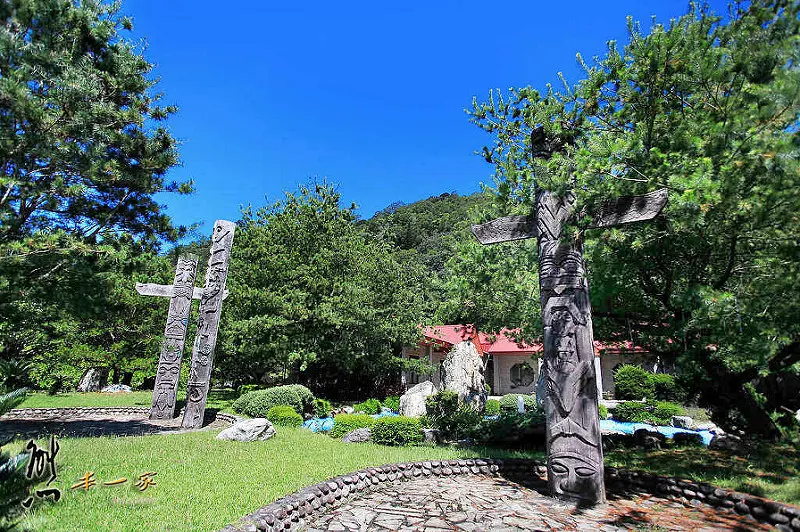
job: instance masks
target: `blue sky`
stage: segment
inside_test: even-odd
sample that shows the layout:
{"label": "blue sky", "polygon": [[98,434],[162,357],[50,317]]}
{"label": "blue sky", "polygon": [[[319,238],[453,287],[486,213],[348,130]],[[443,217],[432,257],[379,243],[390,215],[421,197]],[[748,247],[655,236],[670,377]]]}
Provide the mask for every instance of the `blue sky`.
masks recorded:
{"label": "blue sky", "polygon": [[[363,218],[395,201],[411,202],[452,190],[464,195],[478,190],[481,182],[491,183],[492,168],[473,152],[490,142],[489,136],[470,123],[464,111],[475,96],[483,100],[491,88],[542,87],[548,82],[556,83],[559,70],[571,81],[579,80],[576,51],[588,59],[603,52],[609,39],[625,42],[627,14],[649,27],[652,15],[662,23],[687,11],[687,1],[534,2],[302,2],[246,1],[234,2],[126,0],[121,10],[134,18],[134,37],[147,40],[146,57],[155,64],[165,102],[177,104],[181,110],[167,123],[174,136],[181,140],[182,166],[171,171],[171,179],[194,179],[197,191],[193,196],[159,195],[176,223],[202,222],[201,235],[210,231],[215,218],[238,220],[241,204],[258,206],[282,198],[284,192],[315,177],[337,183],[345,204],[355,201]],[[717,11],[725,11],[723,2],[711,2]]]}

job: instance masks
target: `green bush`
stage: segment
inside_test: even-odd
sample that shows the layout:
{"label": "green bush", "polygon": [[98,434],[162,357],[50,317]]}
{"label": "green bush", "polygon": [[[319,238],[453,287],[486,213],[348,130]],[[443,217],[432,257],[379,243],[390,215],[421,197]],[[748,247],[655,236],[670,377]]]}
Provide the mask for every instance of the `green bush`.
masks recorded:
{"label": "green bush", "polygon": [[674,376],[669,374],[651,374],[651,379],[653,383],[655,399],[662,401],[680,401],[682,398],[682,394]]}
{"label": "green bush", "polygon": [[403,446],[415,445],[423,441],[423,436],[419,419],[411,417],[401,416],[395,416],[393,417],[385,417],[377,419],[372,429],[372,442],[384,445]]}
{"label": "green bush", "polygon": [[536,402],[534,396],[527,394],[507,394],[502,397],[500,401],[500,413],[514,414],[518,413],[517,404],[518,399],[516,398],[519,396],[523,397],[524,404],[526,412],[536,408]]}
{"label": "green bush", "polygon": [[[313,412],[314,404],[313,396],[304,386],[296,385],[274,387],[264,390],[259,390],[247,392],[235,401],[232,406],[235,411],[252,417],[265,417],[270,409],[275,406],[286,405],[291,406],[299,414],[306,412]],[[308,407],[308,397],[305,392],[311,397],[310,407]]]}
{"label": "green bush", "polygon": [[376,420],[370,416],[365,414],[340,414],[335,417],[334,425],[331,431],[329,431],[329,435],[334,438],[340,438],[345,434],[355,429],[371,427],[375,424]]}
{"label": "green bush", "polygon": [[485,415],[489,416],[498,415],[500,412],[500,400],[490,399],[486,401]]}
{"label": "green bush", "polygon": [[315,401],[315,413],[318,418],[328,417],[332,410],[332,406],[330,402],[324,399],[318,398]]}
{"label": "green bush", "polygon": [[303,417],[295,411],[293,407],[281,405],[270,408],[267,414],[267,419],[275,425],[279,426],[298,427],[302,425],[303,421]]}
{"label": "green bush", "polygon": [[380,414],[382,406],[380,400],[372,398],[360,403],[354,405],[354,411],[357,413],[362,412],[366,414]]}
{"label": "green bush", "polygon": [[663,401],[658,403],[650,402],[646,403],[632,402],[625,402],[618,404],[614,412],[614,419],[621,421],[625,421],[656,424],[657,425],[669,425],[673,416],[682,414],[683,410],[678,404]]}
{"label": "green bush", "polygon": [[304,413],[313,414],[315,411],[315,398],[312,392],[305,386],[298,384],[282,386],[281,388],[286,388],[294,391],[299,396],[302,406],[301,414]]}
{"label": "green bush", "polygon": [[614,378],[615,390],[614,394],[616,399],[625,400],[651,400],[655,399],[655,386],[652,378],[653,374],[638,366],[628,364],[624,364],[618,368],[614,374]]}
{"label": "green bush", "polygon": [[254,391],[264,389],[264,386],[257,384],[245,384],[238,387],[238,393],[240,397],[245,394]]}
{"label": "green bush", "polygon": [[399,396],[388,396],[383,402],[383,407],[388,408],[394,412],[399,412],[400,400]]}
{"label": "green bush", "polygon": [[684,410],[680,405],[666,401],[659,401],[653,409],[652,414],[653,418],[657,421],[658,424],[670,425],[673,416],[679,416],[684,414]]}
{"label": "green bush", "polygon": [[608,417],[608,410],[606,406],[602,404],[598,404],[599,412],[599,418],[602,419],[607,419]]}
{"label": "green bush", "polygon": [[461,403],[458,396],[455,392],[446,390],[427,397],[426,402],[426,424],[440,431],[443,438],[448,439],[459,439],[469,435],[481,420],[482,415],[467,405]]}
{"label": "green bush", "polygon": [[626,422],[645,422],[649,417],[648,404],[631,401],[626,401],[617,405],[612,416],[616,420]]}
{"label": "green bush", "polygon": [[545,415],[541,408],[535,407],[524,414],[514,413],[501,413],[497,419],[483,419],[472,432],[472,439],[479,444],[497,447],[514,448],[527,448],[544,446],[545,436]]}

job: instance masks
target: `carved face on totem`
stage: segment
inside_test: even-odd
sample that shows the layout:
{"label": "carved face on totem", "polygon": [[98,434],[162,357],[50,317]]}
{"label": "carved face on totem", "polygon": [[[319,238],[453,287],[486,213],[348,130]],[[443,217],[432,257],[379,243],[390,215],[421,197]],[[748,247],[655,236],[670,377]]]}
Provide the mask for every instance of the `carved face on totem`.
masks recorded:
{"label": "carved face on totem", "polygon": [[182,346],[178,345],[175,340],[167,340],[163,343],[162,348],[161,359],[162,363],[170,363],[178,361],[181,357],[182,353]]}
{"label": "carved face on totem", "polygon": [[593,458],[596,453],[594,449],[591,453],[567,452],[557,452],[548,457],[548,470],[551,477],[550,484],[556,496],[562,495],[571,498],[594,500],[597,489],[595,478],[600,470]]}
{"label": "carved face on totem", "polygon": [[179,260],[176,270],[175,281],[174,285],[194,285],[195,268],[195,264],[193,261],[183,260]]}
{"label": "carved face on totem", "polygon": [[158,382],[163,385],[168,385],[168,387],[173,387],[172,382],[176,380],[179,373],[180,369],[177,365],[173,366],[165,365],[160,365],[157,372]]}

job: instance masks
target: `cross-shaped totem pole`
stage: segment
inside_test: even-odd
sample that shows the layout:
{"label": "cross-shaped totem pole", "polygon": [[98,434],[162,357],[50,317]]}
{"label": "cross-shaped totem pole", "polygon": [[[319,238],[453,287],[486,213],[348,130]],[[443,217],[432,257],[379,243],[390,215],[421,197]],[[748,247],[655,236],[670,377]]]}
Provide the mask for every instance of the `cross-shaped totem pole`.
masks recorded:
{"label": "cross-shaped totem pole", "polygon": [[170,297],[170,305],[160,355],[149,419],[172,419],[175,413],[176,399],[181,363],[192,299],[200,299],[200,309],[196,337],[193,347],[189,381],[187,385],[187,403],[182,424],[184,428],[198,428],[202,425],[221,311],[221,303],[229,294],[225,288],[230,254],[235,227],[234,223],[223,220],[216,220],[214,228],[204,289],[194,287],[198,257],[194,255],[184,255],[179,258],[173,285],[161,285],[149,283],[136,283],[136,290],[139,294],[151,296]]}
{"label": "cross-shaped totem pole", "polygon": [[[582,242],[563,236],[563,229],[574,213],[575,196],[568,192],[563,198],[547,190],[536,190],[535,209],[533,216],[510,216],[472,227],[472,232],[483,245],[529,238],[538,239],[540,294],[544,335],[544,361],[542,367],[546,384],[546,432],[548,484],[552,495],[557,498],[592,505],[605,503],[603,455],[598,412],[592,321],[588,281],[586,277]],[[660,213],[667,201],[667,190],[663,189],[640,196],[623,197],[606,201],[594,218],[590,228],[599,228],[652,219]],[[532,133],[533,158],[548,158],[563,146],[558,140],[546,140],[540,127]]]}

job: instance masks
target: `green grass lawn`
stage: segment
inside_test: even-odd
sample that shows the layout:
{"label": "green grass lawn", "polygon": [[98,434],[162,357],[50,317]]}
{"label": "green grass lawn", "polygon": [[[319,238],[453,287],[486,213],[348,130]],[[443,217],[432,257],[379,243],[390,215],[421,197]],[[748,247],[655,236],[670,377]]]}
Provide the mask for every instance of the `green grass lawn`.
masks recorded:
{"label": "green grass lawn", "polygon": [[[130,407],[135,406],[150,407],[152,399],[152,391],[136,391],[128,393],[102,393],[98,392],[80,393],[75,392],[50,395],[43,393],[32,393],[27,395],[24,402],[16,408],[56,408],[79,407]],[[219,409],[228,412],[233,412],[230,407],[237,397],[237,393],[233,390],[227,389],[211,389],[208,395],[207,407]],[[177,408],[179,409],[185,406],[185,390],[178,391]]]}
{"label": "green grass lawn", "polygon": [[[62,490],[62,500],[41,506],[22,523],[31,530],[65,531],[88,530],[141,531],[146,530],[216,530],[284,495],[325,479],[366,467],[405,461],[473,457],[490,454],[497,456],[524,456],[518,453],[424,447],[395,448],[369,444],[348,445],[324,435],[294,428],[278,428],[278,434],[268,441],[241,443],[215,440],[216,430],[184,434],[109,438],[62,438],[58,455],[58,480],[53,483]],[[69,489],[88,471],[94,472],[99,484],[127,476],[127,483],[114,486],[96,486],[87,491]],[[158,473],[154,478],[157,484],[141,492],[133,485],[137,476],[147,471]]]}

